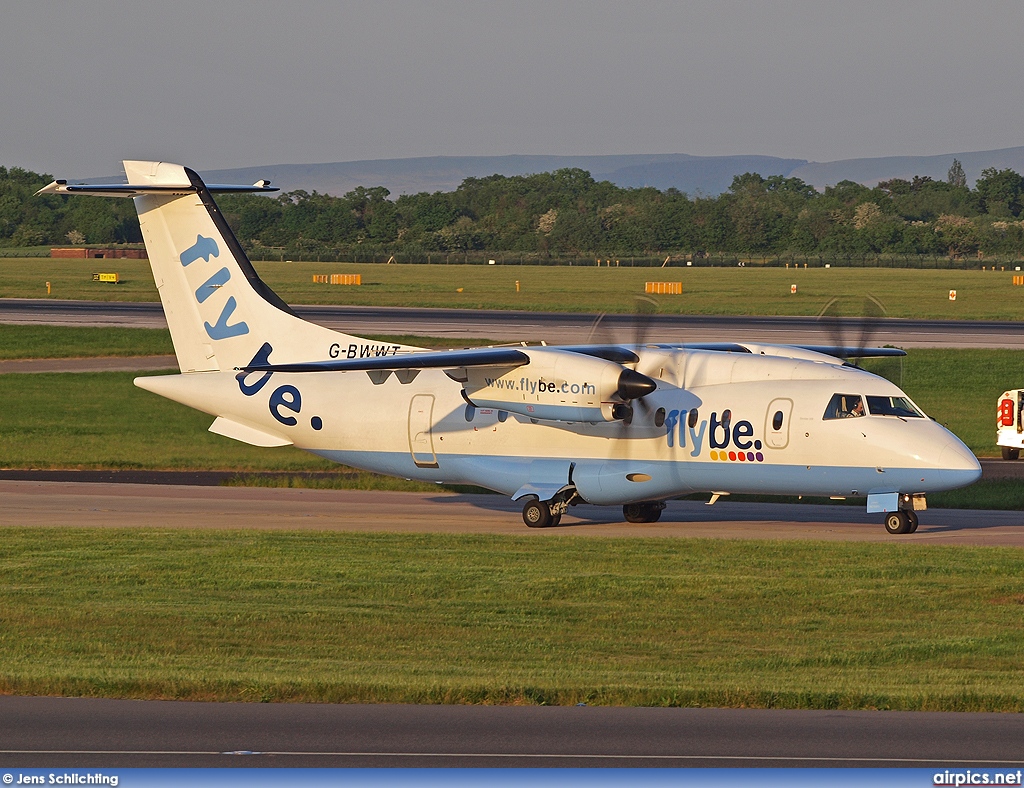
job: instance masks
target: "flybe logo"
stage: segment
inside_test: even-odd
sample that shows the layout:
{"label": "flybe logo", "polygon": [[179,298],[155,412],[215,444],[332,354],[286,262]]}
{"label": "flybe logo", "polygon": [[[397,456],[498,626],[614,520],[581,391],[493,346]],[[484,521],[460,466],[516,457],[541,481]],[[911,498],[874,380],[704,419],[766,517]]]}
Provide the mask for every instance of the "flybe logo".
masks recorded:
{"label": "flybe logo", "polygon": [[[302,394],[296,386],[286,384],[273,388],[269,396],[268,405],[270,413],[277,421],[286,426],[296,426],[302,409]],[[240,392],[247,397],[254,397],[268,384],[274,373],[270,371],[259,373],[247,373],[243,371],[235,376]],[[270,364],[270,356],[273,351],[272,345],[268,342],[263,344],[253,357],[247,366],[262,366]],[[323,418],[314,414],[310,419],[310,426],[319,432],[323,427]]]}
{"label": "flybe logo", "polygon": [[[218,319],[215,325],[205,321],[204,327],[211,339],[217,340],[244,335],[250,332],[245,321],[229,324],[231,316],[237,307],[237,300],[231,295],[223,305]],[[219,248],[215,239],[197,235],[196,243],[181,253],[178,259],[185,268],[200,259],[207,263],[212,258],[219,257]],[[195,292],[197,303],[203,304],[231,279],[231,273],[226,267],[222,267],[205,281]]]}
{"label": "flybe logo", "polygon": [[709,450],[708,457],[713,461],[764,462],[762,441],[754,438],[754,427],[750,421],[744,420],[733,422],[731,410],[727,409],[720,414],[712,412],[709,419],[700,420],[698,408],[687,411],[672,410],[666,414],[665,422],[668,446],[673,447],[678,439],[679,448],[691,447],[690,456],[699,457],[706,445]]}

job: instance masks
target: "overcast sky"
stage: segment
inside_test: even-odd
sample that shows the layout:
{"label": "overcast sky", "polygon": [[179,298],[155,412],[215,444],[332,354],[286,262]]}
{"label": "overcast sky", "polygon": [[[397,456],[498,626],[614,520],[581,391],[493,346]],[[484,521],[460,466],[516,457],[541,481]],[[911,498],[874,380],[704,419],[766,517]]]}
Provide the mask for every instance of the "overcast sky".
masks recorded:
{"label": "overcast sky", "polygon": [[1024,146],[1024,106],[1020,86],[1024,70],[1024,4],[1013,0],[930,1],[724,0],[565,0],[373,2],[133,0],[129,1],[6,2],[0,22],[0,163],[73,178],[117,173],[122,158],[164,159],[202,169],[442,155],[683,153],[695,155],[762,154],[819,161],[891,155],[923,155]]}

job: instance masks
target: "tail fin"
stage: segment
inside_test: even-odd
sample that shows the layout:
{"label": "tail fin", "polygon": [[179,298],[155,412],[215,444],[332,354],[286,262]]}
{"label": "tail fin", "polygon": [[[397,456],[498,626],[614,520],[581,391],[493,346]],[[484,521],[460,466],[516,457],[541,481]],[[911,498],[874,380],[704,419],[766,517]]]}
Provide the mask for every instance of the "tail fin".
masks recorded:
{"label": "tail fin", "polygon": [[274,191],[262,182],[250,187],[207,186],[193,170],[165,162],[124,161],[128,184],[70,186],[60,180],[40,191],[44,193],[78,193],[133,197],[155,279],[181,372],[227,370],[246,365],[259,354],[267,354],[271,343],[275,360],[322,360],[338,356],[335,349],[364,341],[302,320],[260,279],[214,201],[210,191]]}

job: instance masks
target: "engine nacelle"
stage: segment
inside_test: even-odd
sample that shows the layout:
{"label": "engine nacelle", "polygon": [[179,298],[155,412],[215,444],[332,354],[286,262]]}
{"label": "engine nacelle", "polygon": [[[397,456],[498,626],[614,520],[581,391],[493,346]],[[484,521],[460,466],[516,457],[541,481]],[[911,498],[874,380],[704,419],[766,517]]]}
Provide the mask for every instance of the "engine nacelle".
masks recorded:
{"label": "engine nacelle", "polygon": [[528,364],[505,371],[482,367],[467,368],[464,389],[467,397],[476,406],[500,409],[537,419],[573,422],[608,422],[616,418],[613,412],[615,405],[655,391],[656,384],[649,378],[612,361],[568,351],[529,347],[521,350],[531,358]]}

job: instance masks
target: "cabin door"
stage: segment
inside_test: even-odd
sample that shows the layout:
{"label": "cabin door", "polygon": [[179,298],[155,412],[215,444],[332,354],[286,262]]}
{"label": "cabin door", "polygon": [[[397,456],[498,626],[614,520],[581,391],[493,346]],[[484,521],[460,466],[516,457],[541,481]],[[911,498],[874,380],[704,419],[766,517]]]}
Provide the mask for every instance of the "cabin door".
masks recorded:
{"label": "cabin door", "polygon": [[411,400],[409,413],[408,430],[410,450],[416,466],[426,468],[437,468],[438,464],[432,441],[432,413],[434,402],[434,396],[430,394],[417,394]]}

